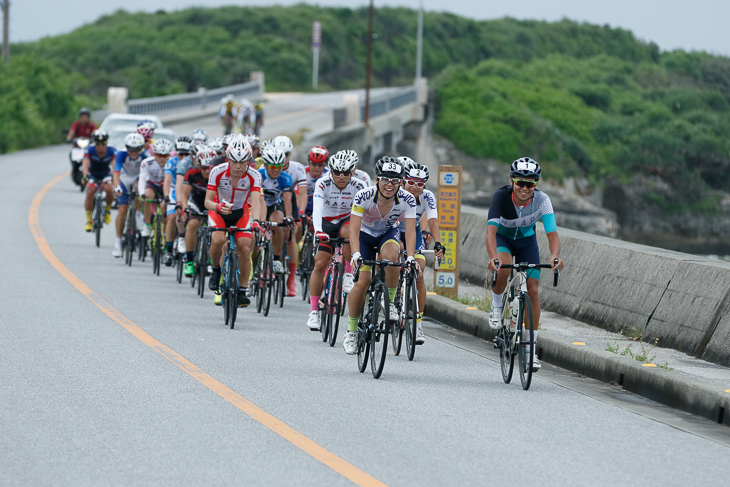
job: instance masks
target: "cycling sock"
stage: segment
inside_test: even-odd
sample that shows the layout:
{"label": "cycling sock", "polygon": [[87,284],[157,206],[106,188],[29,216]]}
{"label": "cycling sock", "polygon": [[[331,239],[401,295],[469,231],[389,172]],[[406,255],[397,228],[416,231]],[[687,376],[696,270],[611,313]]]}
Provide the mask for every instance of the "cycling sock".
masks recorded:
{"label": "cycling sock", "polygon": [[85,212],[86,214],[87,222],[92,222],[92,211],[87,211]]}
{"label": "cycling sock", "polygon": [[281,261],[281,260],[280,256],[275,255],[274,257],[274,261]]}
{"label": "cycling sock", "polygon": [[110,204],[106,204],[105,209],[105,213],[109,213],[112,205]]}
{"label": "cycling sock", "polygon": [[503,295],[501,294],[496,294],[492,291],[492,306],[494,307],[498,307],[498,308],[503,306]]}
{"label": "cycling sock", "polygon": [[185,253],[186,257],[186,261],[188,262],[192,262],[194,258],[193,256],[193,252],[187,252]]}
{"label": "cycling sock", "polygon": [[419,312],[417,316],[417,324],[421,324],[422,320],[423,312]]}
{"label": "cycling sock", "polygon": [[353,274],[352,273],[352,268],[350,260],[347,260],[345,263],[345,273]]}
{"label": "cycling sock", "polygon": [[212,270],[215,272],[220,272],[220,265],[215,265],[217,266],[212,266]]}
{"label": "cycling sock", "polygon": [[310,294],[310,302],[311,308],[310,306],[310,311],[318,311],[318,306],[320,298],[320,296],[317,296]]}
{"label": "cycling sock", "polygon": [[393,302],[394,302],[397,291],[397,288],[388,288],[388,292],[391,304]]}
{"label": "cycling sock", "polygon": [[243,287],[239,286],[239,293],[242,292],[245,296],[247,293],[247,289],[248,289],[247,287]]}
{"label": "cycling sock", "polygon": [[349,317],[348,331],[352,332],[356,332],[359,318],[357,317]]}
{"label": "cycling sock", "polygon": [[173,246],[173,242],[166,242],[165,247],[167,252],[172,252]]}
{"label": "cycling sock", "polygon": [[117,238],[117,243],[119,243],[121,245],[123,241],[123,238],[121,237],[119,238]]}

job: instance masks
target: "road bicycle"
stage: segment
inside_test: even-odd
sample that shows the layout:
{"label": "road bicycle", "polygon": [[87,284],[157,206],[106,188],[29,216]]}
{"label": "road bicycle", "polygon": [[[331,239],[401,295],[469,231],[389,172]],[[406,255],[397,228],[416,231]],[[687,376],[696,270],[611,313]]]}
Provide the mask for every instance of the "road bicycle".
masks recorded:
{"label": "road bicycle", "polygon": [[233,330],[235,323],[239,306],[238,301],[238,294],[240,285],[239,274],[240,274],[238,256],[235,241],[235,233],[247,231],[248,230],[236,227],[230,227],[226,228],[208,228],[208,237],[214,232],[219,231],[227,232],[227,244],[225,250],[219,291],[221,294],[221,302],[224,312],[224,324]]}
{"label": "road bicycle", "polygon": [[361,265],[367,265],[371,267],[371,280],[367,289],[365,305],[358,321],[357,345],[358,369],[362,374],[367,366],[369,355],[373,377],[377,379],[381,376],[383,369],[388,347],[388,336],[391,325],[389,315],[390,303],[388,289],[385,283],[385,271],[387,267],[395,266],[407,269],[412,273],[416,272],[415,264],[396,262],[391,262],[387,260],[360,260],[354,275],[354,281],[358,282]]}
{"label": "road bicycle", "polygon": [[327,268],[325,276],[323,292],[320,298],[319,305],[319,309],[320,329],[323,342],[328,342],[331,348],[334,346],[337,340],[337,336],[342,307],[344,306],[342,289],[343,283],[344,269],[342,249],[344,245],[348,244],[350,240],[343,238],[329,238],[327,242],[331,245],[334,250]]}
{"label": "road bicycle", "polygon": [[94,204],[92,214],[92,229],[95,235],[95,243],[96,247],[100,247],[100,238],[101,232],[104,222],[104,214],[106,193],[103,189],[103,184],[100,182],[96,184],[94,198]]}
{"label": "road bicycle", "polygon": [[[273,269],[274,255],[272,237],[272,228],[279,226],[283,226],[286,224],[273,222],[261,222],[262,228],[260,232],[257,228],[255,232],[257,253],[255,263],[252,284],[253,291],[256,298],[256,304],[257,312],[261,313],[263,311],[264,316],[268,316],[270,310],[271,298],[277,278]],[[283,248],[287,247],[284,243]]]}
{"label": "road bicycle", "polygon": [[[551,264],[536,264],[520,263],[518,264],[502,264],[499,269],[512,269],[507,287],[503,295],[503,311],[501,319],[502,325],[493,341],[495,349],[499,350],[501,370],[504,383],[510,383],[513,375],[515,357],[518,358],[519,369],[521,384],[524,390],[528,390],[531,384],[535,351],[534,342],[534,324],[532,306],[527,290],[527,271],[531,269],[553,269]],[[554,274],[553,286],[556,287],[560,278],[560,271]],[[497,272],[493,272],[492,287],[496,286]],[[499,262],[495,258],[495,266]]]}
{"label": "road bicycle", "polygon": [[153,262],[153,274],[160,276],[160,271],[162,254],[164,249],[163,239],[164,233],[164,213],[162,204],[164,200],[161,196],[157,195],[152,199],[147,199],[147,202],[153,203],[154,207],[152,218],[152,226],[150,236],[146,238],[145,246],[149,245],[151,257]]}
{"label": "road bicycle", "polygon": [[274,284],[274,304],[278,304],[280,308],[283,307],[284,298],[287,294],[287,287],[288,277],[290,273],[289,266],[289,257],[287,253],[287,244],[293,237],[293,222],[274,224],[273,227],[281,226],[284,227],[290,227],[290,229],[288,237],[284,239],[280,259],[283,266],[284,272],[275,276],[276,278]]}
{"label": "road bicycle", "polygon": [[197,230],[196,237],[196,242],[193,255],[194,271],[191,280],[191,288],[197,286],[197,294],[203,299],[205,288],[205,280],[207,273],[207,269],[210,262],[209,255],[209,244],[207,236],[207,211],[204,211],[201,216],[200,223]]}
{"label": "road bicycle", "polygon": [[140,236],[137,228],[135,202],[136,202],[136,193],[133,189],[129,197],[130,203],[128,206],[123,234],[122,246],[125,258],[125,263],[127,266],[131,266],[137,246],[139,245]]}

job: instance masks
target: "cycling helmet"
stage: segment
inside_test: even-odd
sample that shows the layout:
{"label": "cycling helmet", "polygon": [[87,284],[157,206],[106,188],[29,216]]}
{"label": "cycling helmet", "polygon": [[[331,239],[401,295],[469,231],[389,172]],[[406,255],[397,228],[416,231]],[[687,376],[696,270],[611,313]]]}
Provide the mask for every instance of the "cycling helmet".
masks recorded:
{"label": "cycling helmet", "polygon": [[266,165],[279,166],[283,166],[286,162],[286,155],[281,149],[274,147],[269,147],[263,151],[262,156],[263,160]]}
{"label": "cycling helmet", "polygon": [[287,155],[291,154],[293,150],[293,144],[290,138],[281,134],[273,139],[273,145],[279,149]]}
{"label": "cycling helmet", "polygon": [[168,155],[172,152],[173,148],[173,144],[169,140],[161,138],[154,142],[152,148],[155,154],[160,155]]}
{"label": "cycling helmet", "polygon": [[425,181],[429,180],[429,170],[427,166],[414,162],[407,171],[406,172],[406,177],[418,179]]}
{"label": "cycling helmet", "polygon": [[308,155],[308,159],[310,163],[322,164],[326,163],[329,156],[329,152],[325,147],[319,146],[315,146],[310,150]]}
{"label": "cycling helmet", "polygon": [[514,161],[511,166],[510,173],[510,177],[523,177],[534,178],[539,181],[541,174],[541,169],[538,162],[528,157],[524,157]]}
{"label": "cycling helmet", "polygon": [[91,112],[88,108],[84,107],[79,110],[79,117],[83,115],[88,115],[89,117],[91,116]]}
{"label": "cycling helmet", "polygon": [[207,141],[207,133],[202,129],[195,129],[192,134],[192,138],[194,141],[199,140],[203,141],[203,142]]}
{"label": "cycling helmet", "polygon": [[143,149],[144,143],[144,137],[137,133],[134,132],[127,135],[124,140],[124,143],[128,152],[139,152]]}
{"label": "cycling helmet", "polygon": [[100,142],[104,142],[108,141],[109,137],[108,133],[104,130],[100,129],[96,129],[92,134],[92,139],[94,143]]}
{"label": "cycling helmet", "polygon": [[273,141],[270,139],[265,139],[261,141],[260,146],[260,150],[262,153],[265,149],[273,146]]}
{"label": "cycling helmet", "polygon": [[154,134],[154,124],[151,122],[147,122],[140,125],[139,124],[137,129],[137,133],[143,136],[147,140],[151,139]]}
{"label": "cycling helmet", "polygon": [[228,142],[229,144],[226,150],[226,154],[229,161],[241,162],[246,161],[252,158],[252,150],[250,145],[241,134],[238,134]]}
{"label": "cycling helmet", "polygon": [[175,145],[176,149],[179,154],[189,154],[191,150],[192,146],[192,142],[190,137],[186,136],[180,136],[176,141]]}
{"label": "cycling helmet", "polygon": [[234,134],[227,134],[229,135],[224,135],[222,138],[222,143],[224,150],[227,149],[228,146],[230,141],[234,136]]}
{"label": "cycling helmet", "polygon": [[208,144],[207,144],[209,148],[213,150],[217,153],[222,153],[224,150],[223,144],[223,140],[221,137],[217,137],[210,140]]}
{"label": "cycling helmet", "polygon": [[146,124],[151,124],[153,129],[156,128],[156,125],[154,121],[150,119],[142,119],[137,122],[137,126],[139,127]]}
{"label": "cycling helmet", "polygon": [[328,165],[330,171],[334,171],[349,172],[354,169],[355,165],[352,161],[351,157],[349,157],[347,153],[353,151],[346,151],[342,150],[344,151],[339,151],[329,158]]}
{"label": "cycling helmet", "polygon": [[344,154],[342,155],[347,158],[353,165],[353,168],[356,167],[359,162],[359,158],[357,154],[354,150],[345,150],[341,151],[338,151]]}
{"label": "cycling helmet", "polygon": [[204,141],[200,140],[193,140],[191,150],[192,153],[196,155],[199,150],[199,148],[205,145],[206,145]]}
{"label": "cycling helmet", "polygon": [[397,158],[403,165],[405,169],[407,174],[410,169],[416,162],[412,159],[406,156],[401,156]]}
{"label": "cycling helmet", "polygon": [[252,148],[259,148],[261,145],[261,141],[259,137],[255,134],[249,134],[245,136]]}
{"label": "cycling helmet", "polygon": [[211,147],[204,145],[200,147],[198,154],[197,159],[198,164],[202,167],[210,167],[212,161],[217,155],[215,150]]}
{"label": "cycling helmet", "polygon": [[403,178],[405,173],[404,164],[395,157],[385,156],[378,160],[375,166],[375,173],[376,177]]}

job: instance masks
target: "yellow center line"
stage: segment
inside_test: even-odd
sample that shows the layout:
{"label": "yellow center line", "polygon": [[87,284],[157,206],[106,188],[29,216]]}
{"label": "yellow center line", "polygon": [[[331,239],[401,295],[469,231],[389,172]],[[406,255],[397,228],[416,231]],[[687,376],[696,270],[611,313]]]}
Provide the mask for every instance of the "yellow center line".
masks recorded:
{"label": "yellow center line", "polygon": [[29,211],[28,220],[30,229],[42,254],[57,271],[72,285],[103,312],[142,342],[169,360],[206,387],[258,422],[355,484],[363,486],[381,486],[385,484],[359,469],[258,407],[201,369],[178,353],[157,340],[125,316],[73,274],[53,253],[40,227],[39,218],[39,209],[44,196],[57,183],[68,176],[68,172],[58,176],[46,184],[33,198]]}

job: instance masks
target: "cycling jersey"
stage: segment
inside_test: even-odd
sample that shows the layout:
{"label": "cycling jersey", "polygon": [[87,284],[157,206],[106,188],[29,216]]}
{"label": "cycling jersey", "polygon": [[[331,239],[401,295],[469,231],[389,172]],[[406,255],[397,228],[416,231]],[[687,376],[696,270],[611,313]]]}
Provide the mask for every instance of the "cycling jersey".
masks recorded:
{"label": "cycling jersey", "polygon": [[281,172],[288,174],[291,177],[293,186],[296,187],[306,186],[307,180],[306,169],[304,165],[298,162],[294,161],[290,161],[288,167]]}
{"label": "cycling jersey", "polygon": [[416,201],[414,196],[400,187],[394,197],[393,206],[387,215],[381,215],[377,203],[379,193],[377,187],[373,186],[359,191],[354,198],[351,214],[362,217],[362,226],[361,231],[373,236],[381,236],[396,226],[397,222],[400,217],[407,219],[411,218],[416,219]]}
{"label": "cycling jersey", "polygon": [[507,185],[501,188],[494,193],[488,215],[488,225],[497,226],[497,233],[513,240],[529,237],[535,234],[535,224],[538,220],[542,219],[546,233],[557,231],[556,221],[550,198],[544,192],[536,190],[527,205],[520,207],[514,203],[512,186]]}
{"label": "cycling jersey", "polygon": [[316,187],[317,181],[327,175],[329,171],[325,167],[324,171],[320,177],[316,179],[310,174],[310,169],[309,165],[306,170],[307,193],[308,199],[306,213],[311,215],[313,210],[313,197]]}
{"label": "cycling jersey", "polygon": [[372,184],[370,176],[364,171],[359,169],[355,169],[353,172],[353,176],[356,177],[361,180],[366,184],[366,187],[372,186]]}
{"label": "cycling jersey", "polygon": [[221,155],[213,158],[211,161],[210,167],[212,168],[226,162],[226,157],[225,155]]}
{"label": "cycling jersey", "polygon": [[189,194],[189,201],[193,201],[195,204],[195,208],[203,208],[205,207],[204,203],[208,185],[208,179],[202,175],[200,168],[191,168],[185,176],[183,184],[191,186],[191,190]]}
{"label": "cycling jersey", "polygon": [[99,158],[99,156],[94,145],[90,145],[85,148],[84,158],[88,158],[90,161],[89,168],[89,174],[96,179],[102,180],[111,174],[111,167],[115,164],[116,156],[116,148],[107,145],[105,156]]}
{"label": "cycling jersey", "polygon": [[323,220],[333,224],[337,224],[349,218],[352,210],[354,197],[360,191],[365,188],[364,182],[358,179],[353,177],[345,188],[341,190],[337,187],[331,177],[331,173],[327,173],[317,180],[316,188],[313,197],[314,202],[313,206],[312,219],[315,232],[319,232],[323,231]]}
{"label": "cycling jersey", "polygon": [[[438,219],[438,213],[435,195],[429,190],[424,189],[421,195],[416,198],[416,224],[418,228],[425,213],[427,221],[433,218]],[[405,231],[405,223],[403,220],[399,220],[398,227],[403,234]]]}
{"label": "cycling jersey", "polygon": [[249,168],[242,176],[234,189],[232,185],[229,163],[224,163],[211,169],[208,180],[207,190],[216,192],[215,201],[217,203],[225,200],[232,205],[232,210],[242,209],[247,202],[249,196],[252,191],[260,191],[261,185],[261,175],[255,170]]}
{"label": "cycling jersey", "polygon": [[149,157],[142,161],[138,186],[138,194],[143,195],[148,184],[162,188],[164,180],[164,175],[165,167],[158,164],[157,160],[153,157]]}
{"label": "cycling jersey", "polygon": [[97,130],[97,126],[92,122],[90,121],[83,125],[79,120],[74,121],[71,127],[71,131],[74,135],[74,137],[81,137],[90,138],[93,132]]}
{"label": "cycling jersey", "polygon": [[140,170],[142,161],[150,156],[147,151],[141,151],[136,159],[131,159],[127,151],[119,151],[117,154],[114,172],[119,173],[121,182],[125,184],[127,187],[131,187],[140,175]]}
{"label": "cycling jersey", "polygon": [[188,155],[178,161],[176,168],[176,175],[185,176],[190,169],[194,167],[193,159]]}
{"label": "cycling jersey", "polygon": [[269,178],[265,167],[259,170],[262,179],[261,187],[263,191],[264,199],[266,206],[269,207],[282,203],[282,194],[286,192],[293,192],[292,180],[289,175],[282,171],[276,179]]}

